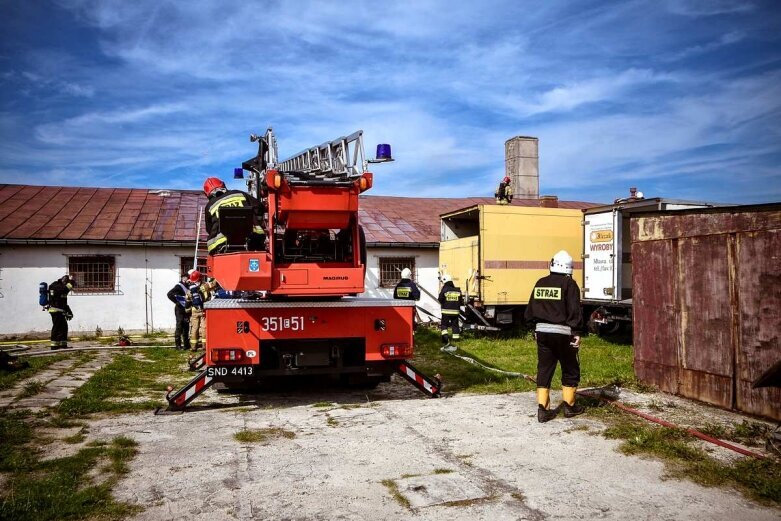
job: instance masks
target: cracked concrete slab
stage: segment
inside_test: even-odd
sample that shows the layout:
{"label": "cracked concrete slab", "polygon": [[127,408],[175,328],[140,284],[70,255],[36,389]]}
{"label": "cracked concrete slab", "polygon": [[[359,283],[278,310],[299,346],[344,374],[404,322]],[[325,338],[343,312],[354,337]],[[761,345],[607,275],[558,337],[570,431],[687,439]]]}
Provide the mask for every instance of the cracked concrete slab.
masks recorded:
{"label": "cracked concrete slab", "polygon": [[424,476],[414,476],[397,480],[395,482],[401,495],[408,500],[412,508],[418,508],[449,503],[470,501],[484,498],[489,495],[476,485],[468,478],[457,473],[448,473],[446,474],[436,474]]}
{"label": "cracked concrete slab", "polygon": [[[723,519],[778,520],[779,510],[758,505],[729,489],[703,487],[691,482],[667,479],[661,462],[624,455],[616,450],[619,443],[573,427],[598,424],[584,417],[537,424],[534,394],[459,396],[437,400],[413,398],[366,403],[364,394],[346,392],[327,396],[334,403],[330,408],[312,407],[325,399],[323,395],[277,395],[217,396],[211,391],[206,395],[215,405],[197,408],[176,416],[124,415],[91,422],[88,439],[107,439],[123,434],[139,442],[139,453],[130,465],[132,472],[115,487],[115,497],[146,508],[133,519],[142,520],[202,518],[209,519],[438,519],[459,520],[628,519],[704,520]],[[413,475],[441,481],[441,499],[462,496],[471,499],[440,502],[409,499],[411,509],[399,502],[383,482],[394,481],[405,498],[404,483],[414,483]],[[294,438],[273,438],[261,443],[237,442],[233,435],[241,430],[279,428],[294,433]],[[436,474],[437,469],[453,470],[452,474]],[[445,485],[447,479],[460,479],[461,483]],[[470,491],[467,483],[481,492]]]}

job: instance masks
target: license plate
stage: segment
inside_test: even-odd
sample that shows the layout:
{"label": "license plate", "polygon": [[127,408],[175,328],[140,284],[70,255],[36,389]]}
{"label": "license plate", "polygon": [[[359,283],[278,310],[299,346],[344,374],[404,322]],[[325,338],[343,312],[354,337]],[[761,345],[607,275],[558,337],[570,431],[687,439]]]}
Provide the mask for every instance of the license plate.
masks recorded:
{"label": "license plate", "polygon": [[207,376],[214,378],[241,376],[252,376],[254,373],[254,367],[250,365],[238,365],[234,366],[207,366]]}

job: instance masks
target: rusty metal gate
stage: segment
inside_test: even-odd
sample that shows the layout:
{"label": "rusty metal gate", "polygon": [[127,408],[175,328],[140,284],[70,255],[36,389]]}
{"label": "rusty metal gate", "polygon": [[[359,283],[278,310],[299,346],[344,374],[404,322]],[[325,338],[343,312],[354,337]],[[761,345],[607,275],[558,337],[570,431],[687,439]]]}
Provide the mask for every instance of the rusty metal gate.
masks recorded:
{"label": "rusty metal gate", "polygon": [[634,353],[635,372],[641,381],[658,386],[661,390],[731,409],[774,419],[781,420],[781,388],[752,389],[752,383],[781,358],[781,204],[770,204],[680,211],[638,216],[631,221],[634,300]]}

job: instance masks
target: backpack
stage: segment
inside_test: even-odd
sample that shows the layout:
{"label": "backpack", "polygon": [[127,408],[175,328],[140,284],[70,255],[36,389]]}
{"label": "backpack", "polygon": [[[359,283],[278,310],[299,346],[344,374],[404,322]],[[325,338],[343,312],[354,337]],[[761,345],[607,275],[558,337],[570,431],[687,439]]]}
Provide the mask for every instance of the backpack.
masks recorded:
{"label": "backpack", "polygon": [[48,293],[48,284],[45,282],[41,282],[39,285],[39,306],[45,307],[49,304]]}

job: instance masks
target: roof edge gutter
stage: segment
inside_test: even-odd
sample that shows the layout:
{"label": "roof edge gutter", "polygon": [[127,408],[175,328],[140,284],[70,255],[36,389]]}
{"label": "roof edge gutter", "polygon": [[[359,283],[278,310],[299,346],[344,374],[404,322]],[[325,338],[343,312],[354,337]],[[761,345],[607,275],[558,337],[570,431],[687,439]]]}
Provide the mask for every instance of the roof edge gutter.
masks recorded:
{"label": "roof edge gutter", "polygon": [[423,243],[419,242],[413,243],[384,242],[367,242],[366,245],[368,247],[381,248],[430,248],[435,249],[439,248],[439,242],[427,242]]}
{"label": "roof edge gutter", "polygon": [[0,239],[0,245],[4,245],[57,246],[69,245],[80,246],[92,245],[111,246],[153,247],[183,247],[194,248],[196,241],[134,241],[112,240],[78,240],[56,239],[43,239],[39,240],[33,239]]}

